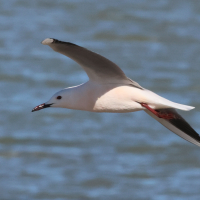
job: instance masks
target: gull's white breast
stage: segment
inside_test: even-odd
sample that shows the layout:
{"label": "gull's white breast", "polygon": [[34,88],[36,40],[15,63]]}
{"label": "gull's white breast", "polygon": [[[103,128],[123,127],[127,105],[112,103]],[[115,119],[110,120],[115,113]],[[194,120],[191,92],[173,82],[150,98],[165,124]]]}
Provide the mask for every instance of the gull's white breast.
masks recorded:
{"label": "gull's white breast", "polygon": [[79,104],[83,108],[80,110],[84,110],[96,112],[118,112],[116,113],[131,112],[140,110],[144,110],[144,108],[140,104],[135,101],[134,101],[136,93],[139,89],[129,86],[122,86],[114,84],[100,84],[90,83],[90,81],[85,84],[81,86],[82,92],[79,92],[82,96],[81,100]]}

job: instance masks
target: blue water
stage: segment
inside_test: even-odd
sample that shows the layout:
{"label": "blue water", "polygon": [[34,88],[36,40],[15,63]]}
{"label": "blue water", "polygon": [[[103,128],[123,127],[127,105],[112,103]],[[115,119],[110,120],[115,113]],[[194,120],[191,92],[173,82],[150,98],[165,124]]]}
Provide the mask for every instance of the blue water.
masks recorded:
{"label": "blue water", "polygon": [[121,114],[95,113],[53,108],[31,113],[32,108],[41,103],[45,102],[56,92],[63,88],[83,83],[88,79],[85,73],[76,63],[65,57],[40,44],[43,39],[50,37],[78,44],[101,54],[118,64],[128,76],[143,86],[173,101],[194,106],[197,108],[189,112],[179,112],[199,133],[200,90],[199,69],[200,59],[200,5],[198,1],[176,0],[152,0],[96,1],[88,0],[84,1],[76,0],[39,1],[11,0],[7,1],[1,0],[0,5],[0,101],[0,199],[5,200],[47,200],[51,199],[66,200],[144,200],[148,199],[157,200],[189,200],[199,200],[200,194],[200,164],[199,147],[191,144],[172,133],[143,112]]}

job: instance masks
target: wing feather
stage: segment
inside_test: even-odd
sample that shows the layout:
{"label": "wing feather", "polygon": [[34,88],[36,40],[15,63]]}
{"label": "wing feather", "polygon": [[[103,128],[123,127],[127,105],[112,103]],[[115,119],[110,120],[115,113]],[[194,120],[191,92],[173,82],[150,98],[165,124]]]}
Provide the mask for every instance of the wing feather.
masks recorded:
{"label": "wing feather", "polygon": [[174,115],[174,118],[172,119],[166,119],[160,118],[158,117],[148,110],[145,110],[145,112],[155,119],[167,128],[179,136],[188,141],[198,146],[200,146],[200,137],[198,133],[189,125],[181,115],[177,113],[175,109],[169,108],[167,109],[160,109],[156,111],[158,111],[165,114],[169,113]]}
{"label": "wing feather", "polygon": [[116,64],[104,57],[85,48],[84,48],[72,43],[60,41],[56,39],[50,38],[48,38],[43,41],[42,40],[42,44],[47,45],[49,45],[53,50],[62,54],[70,58],[76,62],[84,69],[88,76],[90,80],[97,82],[104,83],[112,83],[127,84],[135,86],[142,89],[142,87],[137,83],[128,78],[124,73]]}

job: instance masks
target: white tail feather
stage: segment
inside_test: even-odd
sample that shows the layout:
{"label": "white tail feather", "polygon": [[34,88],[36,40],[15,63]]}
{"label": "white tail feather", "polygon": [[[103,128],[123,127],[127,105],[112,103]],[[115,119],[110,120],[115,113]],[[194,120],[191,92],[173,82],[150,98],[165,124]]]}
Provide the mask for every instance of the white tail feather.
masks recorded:
{"label": "white tail feather", "polygon": [[194,109],[195,107],[190,106],[176,103],[172,103],[174,104],[173,107],[174,108],[179,109],[184,111],[188,111]]}

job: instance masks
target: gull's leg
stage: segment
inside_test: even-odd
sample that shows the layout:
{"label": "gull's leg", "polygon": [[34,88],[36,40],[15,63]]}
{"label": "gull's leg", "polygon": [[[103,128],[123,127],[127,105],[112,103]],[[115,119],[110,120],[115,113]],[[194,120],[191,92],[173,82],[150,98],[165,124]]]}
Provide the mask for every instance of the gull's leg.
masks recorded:
{"label": "gull's leg", "polygon": [[140,103],[141,105],[150,111],[158,117],[160,118],[167,119],[174,119],[175,117],[173,113],[167,112],[162,113],[161,110],[155,110],[149,107],[148,104],[144,103]]}

